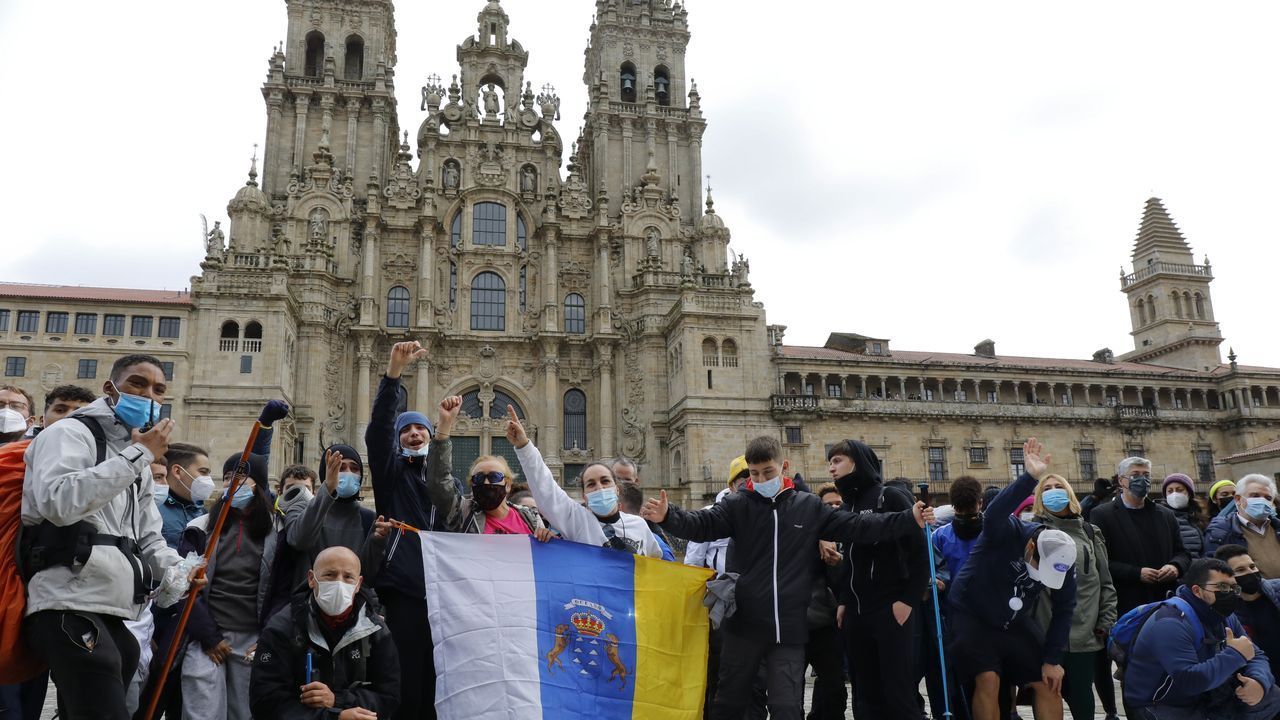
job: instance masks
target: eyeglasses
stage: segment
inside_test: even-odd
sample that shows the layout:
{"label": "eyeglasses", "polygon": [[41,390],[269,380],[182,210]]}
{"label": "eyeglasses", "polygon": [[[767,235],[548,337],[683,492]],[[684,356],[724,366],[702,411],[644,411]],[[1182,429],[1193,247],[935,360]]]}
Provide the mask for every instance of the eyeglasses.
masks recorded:
{"label": "eyeglasses", "polygon": [[500,484],[504,482],[506,477],[504,473],[499,471],[492,471],[490,472],[478,472],[472,475],[470,479],[473,485],[490,484]]}
{"label": "eyeglasses", "polygon": [[1209,585],[1204,586],[1204,589],[1208,590],[1216,594],[1237,595],[1243,594],[1240,586],[1235,584],[1228,584],[1218,583],[1216,587]]}
{"label": "eyeglasses", "polygon": [[20,401],[6,401],[0,400],[0,409],[6,409],[4,408],[12,409],[21,413],[26,413],[29,409],[28,405],[24,402]]}
{"label": "eyeglasses", "polygon": [[1150,480],[1152,477],[1150,473],[1140,473],[1130,476],[1130,480],[1139,479],[1143,479]]}

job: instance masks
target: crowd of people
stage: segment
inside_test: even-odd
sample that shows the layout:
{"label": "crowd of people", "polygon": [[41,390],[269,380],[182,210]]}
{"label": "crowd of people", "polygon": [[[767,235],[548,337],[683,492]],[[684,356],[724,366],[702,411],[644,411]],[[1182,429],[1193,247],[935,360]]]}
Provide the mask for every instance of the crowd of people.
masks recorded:
{"label": "crowd of people", "polygon": [[[450,439],[463,399],[448,396],[429,412],[404,408],[400,374],[427,352],[415,341],[395,344],[371,408],[364,453],[347,443],[325,447],[315,466],[291,465],[270,479],[271,426],[290,412],[278,399],[263,405],[254,445],[219,462],[158,413],[166,391],[162,364],[146,354],[115,361],[101,397],[73,385],[53,389],[37,415],[34,398],[14,386],[0,386],[0,547],[7,523],[22,526],[0,569],[23,579],[18,591],[0,575],[7,605],[24,608],[17,625],[0,631],[0,716],[38,719],[51,677],[61,718],[145,719],[154,696],[157,719],[434,718],[436,670],[418,531],[532,536],[541,542],[575,542],[714,570],[708,592],[732,600],[712,607],[704,717],[827,720],[852,714],[859,720],[1009,720],[1026,703],[1040,720],[1093,716],[1097,697],[1109,720],[1118,716],[1113,678],[1121,678],[1121,701],[1128,718],[1274,718],[1280,710],[1280,532],[1274,481],[1260,474],[1202,489],[1185,473],[1168,475],[1152,498],[1151,460],[1130,456],[1082,499],[1034,437],[1023,445],[1025,472],[1005,488],[986,488],[969,476],[951,483],[948,505],[932,510],[907,481],[884,479],[876,452],[859,440],[834,440],[827,453],[830,482],[811,490],[796,478],[776,437],[756,437],[728,464],[727,484],[710,506],[689,510],[668,502],[665,491],[645,501],[636,463],[620,456],[588,464],[566,490],[557,483],[515,409],[509,407],[505,432],[518,457],[519,473],[500,456],[483,456],[455,474]],[[810,671],[814,688],[806,710],[804,686]]]}

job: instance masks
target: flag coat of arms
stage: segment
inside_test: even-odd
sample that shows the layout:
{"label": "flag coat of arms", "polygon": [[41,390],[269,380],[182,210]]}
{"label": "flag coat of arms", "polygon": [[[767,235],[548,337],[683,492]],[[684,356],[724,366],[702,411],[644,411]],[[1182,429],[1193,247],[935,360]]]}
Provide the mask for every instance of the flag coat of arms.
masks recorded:
{"label": "flag coat of arms", "polygon": [[702,717],[707,658],[708,614],[702,603],[708,570],[561,540],[542,543],[526,535],[482,535],[422,532],[422,543],[429,620],[432,630],[437,677],[436,708],[442,720],[569,720],[573,718],[691,720]]}

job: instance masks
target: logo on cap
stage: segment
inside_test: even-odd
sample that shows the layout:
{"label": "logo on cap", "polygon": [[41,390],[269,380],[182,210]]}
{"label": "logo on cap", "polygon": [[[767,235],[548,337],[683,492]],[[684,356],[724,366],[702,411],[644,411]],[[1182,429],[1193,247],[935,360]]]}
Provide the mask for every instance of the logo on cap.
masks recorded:
{"label": "logo on cap", "polygon": [[1053,567],[1057,571],[1062,572],[1066,572],[1070,566],[1066,564],[1062,563],[1055,563]]}

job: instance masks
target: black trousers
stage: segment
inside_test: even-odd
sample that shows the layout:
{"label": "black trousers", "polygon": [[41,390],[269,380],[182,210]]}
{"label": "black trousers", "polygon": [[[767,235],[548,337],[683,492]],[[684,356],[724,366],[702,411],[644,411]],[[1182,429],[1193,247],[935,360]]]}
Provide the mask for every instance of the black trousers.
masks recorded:
{"label": "black trousers", "polygon": [[848,703],[845,683],[842,640],[838,629],[834,626],[812,629],[809,634],[809,640],[805,647],[805,663],[812,667],[816,675],[810,707],[806,720],[844,720]]}
{"label": "black trousers", "polygon": [[922,713],[920,708],[916,677],[915,651],[917,642],[915,627],[919,620],[920,609],[917,603],[906,623],[899,625],[890,607],[860,615],[848,611],[845,615],[847,654],[854,673],[859,712],[869,719],[882,720],[920,720]]}
{"label": "black trousers", "polygon": [[802,708],[804,685],[805,653],[803,644],[777,644],[770,638],[749,637],[726,630],[724,634],[720,662],[720,674],[715,703],[711,717],[715,720],[741,720],[747,713],[753,686],[763,661],[765,668],[769,716],[774,720],[803,720]]}
{"label": "black trousers", "polygon": [[[710,630],[707,679],[703,716],[704,720],[711,720],[720,673],[720,658],[724,632],[722,628]],[[748,709],[743,720],[764,720],[768,717],[766,684],[763,668],[757,673],[748,702]]]}
{"label": "black trousers", "polygon": [[386,623],[395,641],[399,657],[402,683],[400,704],[394,716],[395,720],[433,720],[437,717],[434,704],[436,680],[433,653],[433,644],[427,616],[426,600],[383,588],[378,591],[386,613]]}
{"label": "black trousers", "polygon": [[1097,654],[1095,665],[1094,685],[1105,713],[1111,715],[1116,715],[1117,710],[1115,697],[1112,662],[1105,648]]}
{"label": "black trousers", "polygon": [[66,611],[43,611],[28,617],[25,625],[29,644],[48,664],[58,691],[59,717],[65,720],[130,720],[125,697],[126,688],[138,667],[140,652],[136,641],[120,618],[96,614]]}

